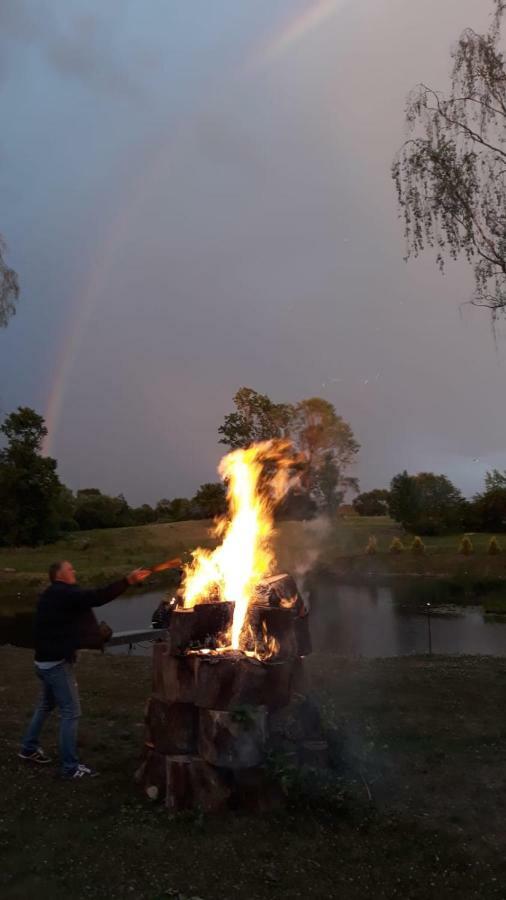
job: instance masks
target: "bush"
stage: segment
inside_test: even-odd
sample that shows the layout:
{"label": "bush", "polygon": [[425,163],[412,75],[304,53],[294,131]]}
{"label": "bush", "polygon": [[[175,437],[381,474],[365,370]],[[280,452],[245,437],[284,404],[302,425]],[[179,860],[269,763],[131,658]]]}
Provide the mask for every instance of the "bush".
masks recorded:
{"label": "bush", "polygon": [[488,546],[488,550],[487,551],[488,555],[497,555],[501,553],[501,547],[498,542],[495,536],[490,539]]}
{"label": "bush", "polygon": [[420,537],[416,535],[411,546],[411,550],[414,554],[419,555],[424,555],[426,549],[425,545]]}
{"label": "bush", "polygon": [[392,540],[388,551],[392,554],[399,554],[403,552],[405,548],[400,539],[397,537]]}
{"label": "bush", "polygon": [[366,555],[375,555],[378,551],[378,544],[377,540],[375,536],[370,536],[367,544],[365,550]]}
{"label": "bush", "polygon": [[460,555],[468,556],[472,555],[474,551],[473,545],[471,540],[468,536],[464,536],[460,542],[459,551]]}

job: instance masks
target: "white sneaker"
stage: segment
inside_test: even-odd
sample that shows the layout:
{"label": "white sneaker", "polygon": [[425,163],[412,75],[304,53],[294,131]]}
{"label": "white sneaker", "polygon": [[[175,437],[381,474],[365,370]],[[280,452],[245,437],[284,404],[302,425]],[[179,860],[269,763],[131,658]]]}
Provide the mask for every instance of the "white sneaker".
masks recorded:
{"label": "white sneaker", "polygon": [[79,764],[76,770],[71,774],[63,776],[71,780],[78,780],[83,778],[88,777],[94,778],[99,776],[98,771],[92,769],[83,764]]}

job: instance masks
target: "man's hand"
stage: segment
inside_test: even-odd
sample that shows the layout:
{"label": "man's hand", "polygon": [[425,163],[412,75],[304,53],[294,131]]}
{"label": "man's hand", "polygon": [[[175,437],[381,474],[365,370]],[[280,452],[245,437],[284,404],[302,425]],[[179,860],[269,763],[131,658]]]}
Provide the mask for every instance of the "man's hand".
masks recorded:
{"label": "man's hand", "polygon": [[151,573],[149,569],[137,568],[130,573],[126,576],[128,581],[129,585],[133,585],[138,584],[145,580]]}

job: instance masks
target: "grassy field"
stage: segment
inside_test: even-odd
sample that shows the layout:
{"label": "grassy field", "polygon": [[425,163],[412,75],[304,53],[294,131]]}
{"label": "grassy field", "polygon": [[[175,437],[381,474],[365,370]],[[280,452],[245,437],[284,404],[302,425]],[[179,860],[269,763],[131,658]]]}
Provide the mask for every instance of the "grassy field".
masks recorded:
{"label": "grassy field", "polygon": [[[315,565],[327,568],[343,576],[419,575],[446,576],[471,584],[488,579],[506,578],[506,552],[494,557],[486,553],[491,535],[481,534],[472,536],[474,552],[469,558],[457,553],[461,536],[456,535],[425,539],[426,553],[418,557],[409,550],[413,537],[403,535],[400,527],[387,518],[351,518],[328,525],[321,520],[310,522],[284,522],[279,525],[275,542],[279,568],[299,572]],[[91,584],[112,579],[139,565],[149,565],[169,557],[186,555],[197,546],[213,546],[210,521],[195,521],[118,529],[73,533],[55,544],[38,548],[0,548],[0,598],[2,605],[32,602],[36,592],[46,579],[47,566],[55,559],[71,558],[82,582]],[[394,536],[403,539],[406,550],[397,556],[389,553],[389,547]],[[364,552],[370,534],[378,540],[378,554],[368,557]],[[163,584],[163,578],[158,578],[156,583]]]}
{"label": "grassy field", "polygon": [[[319,655],[308,660],[313,692],[335,734],[337,768],[326,791],[312,777],[289,790],[287,811],[269,816],[174,816],[140,796],[132,780],[142,744],[142,709],[150,688],[150,662],[146,659],[83,654],[77,669],[84,712],[80,735],[82,758],[101,770],[100,780],[75,785],[58,781],[53,765],[43,770],[26,767],[16,757],[18,739],[36,694],[30,652],[0,647],[0,894],[3,900],[76,900],[97,898],[251,900],[315,898],[439,900],[443,898],[503,898],[505,878],[506,730],[501,714],[506,686],[506,660],[414,658],[354,663]],[[44,748],[56,755],[55,722],[45,735]]]}

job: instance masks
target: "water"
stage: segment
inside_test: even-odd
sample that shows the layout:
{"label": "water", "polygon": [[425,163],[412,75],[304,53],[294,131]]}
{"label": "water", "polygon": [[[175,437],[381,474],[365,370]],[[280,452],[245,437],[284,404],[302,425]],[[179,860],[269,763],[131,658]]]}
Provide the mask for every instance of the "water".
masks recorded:
{"label": "water", "polygon": [[[425,612],[409,610],[396,602],[390,588],[369,586],[341,585],[329,580],[318,582],[314,591],[311,624],[314,650],[337,653],[341,655],[374,658],[427,653],[429,648],[428,621]],[[454,607],[443,611],[434,608],[430,620],[432,651],[437,654],[458,654],[506,656],[506,618],[498,621],[484,615],[479,607],[465,608]],[[97,618],[106,620],[116,632],[150,627],[152,613],[163,595],[161,591],[125,596],[96,611]],[[0,643],[12,643],[22,646],[31,646],[32,615],[26,612],[18,616],[0,615]],[[111,652],[122,652],[122,648],[111,648]],[[147,652],[144,646],[137,652]]]}

